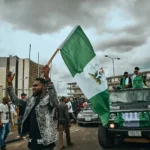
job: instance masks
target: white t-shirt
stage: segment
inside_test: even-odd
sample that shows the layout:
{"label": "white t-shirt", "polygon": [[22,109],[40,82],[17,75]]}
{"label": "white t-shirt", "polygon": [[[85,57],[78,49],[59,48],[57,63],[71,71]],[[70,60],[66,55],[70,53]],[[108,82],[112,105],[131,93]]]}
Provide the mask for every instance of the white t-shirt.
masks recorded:
{"label": "white t-shirt", "polygon": [[128,85],[129,83],[129,78],[126,78],[125,81],[125,85]]}
{"label": "white t-shirt", "polygon": [[138,75],[135,74],[131,77],[133,83],[134,78]]}
{"label": "white t-shirt", "polygon": [[9,109],[7,104],[5,104],[1,103],[0,105],[1,119],[2,123],[8,123],[9,121]]}
{"label": "white t-shirt", "polygon": [[72,105],[70,101],[67,103],[66,103],[68,107],[68,112],[71,113],[73,112]]}

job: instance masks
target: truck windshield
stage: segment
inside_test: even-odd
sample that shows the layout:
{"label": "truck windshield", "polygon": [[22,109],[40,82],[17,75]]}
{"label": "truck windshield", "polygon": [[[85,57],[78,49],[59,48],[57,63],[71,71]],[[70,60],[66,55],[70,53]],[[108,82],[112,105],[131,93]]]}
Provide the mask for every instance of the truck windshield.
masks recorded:
{"label": "truck windshield", "polygon": [[130,89],[132,90],[128,90],[118,91],[110,92],[110,103],[125,103],[140,102],[150,102],[150,89]]}

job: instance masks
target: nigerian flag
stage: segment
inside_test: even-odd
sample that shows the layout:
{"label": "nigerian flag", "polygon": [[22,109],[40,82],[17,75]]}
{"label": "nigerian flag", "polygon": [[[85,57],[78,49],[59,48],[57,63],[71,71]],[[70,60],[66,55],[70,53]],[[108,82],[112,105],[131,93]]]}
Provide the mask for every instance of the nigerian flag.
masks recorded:
{"label": "nigerian flag", "polygon": [[91,103],[95,112],[100,116],[101,121],[104,126],[108,123],[109,117],[110,108],[109,105],[109,97],[107,81],[104,73],[99,62],[99,60],[97,61],[96,55],[94,52],[92,45],[80,26],[77,26],[70,34],[67,38],[59,48],[63,59],[67,66],[71,74],[72,75],[82,91],[86,97]]}
{"label": "nigerian flag", "polygon": [[119,112],[114,120],[115,123],[119,124],[119,126],[124,127],[145,127],[150,126],[150,121],[149,114],[150,116],[149,112],[123,112],[125,113]]}

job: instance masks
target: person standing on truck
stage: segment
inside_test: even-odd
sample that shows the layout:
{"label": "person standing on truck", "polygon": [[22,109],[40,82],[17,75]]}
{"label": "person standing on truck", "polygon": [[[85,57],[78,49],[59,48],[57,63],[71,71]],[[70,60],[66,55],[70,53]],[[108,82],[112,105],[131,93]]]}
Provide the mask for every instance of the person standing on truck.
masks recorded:
{"label": "person standing on truck", "polygon": [[133,88],[143,88],[144,85],[143,81],[144,81],[143,75],[142,77],[139,73],[140,68],[139,67],[135,67],[134,71],[134,75],[131,77],[133,86]]}
{"label": "person standing on truck", "polygon": [[124,74],[120,81],[120,87],[121,89],[132,88],[132,79],[129,77],[128,72],[124,72]]}

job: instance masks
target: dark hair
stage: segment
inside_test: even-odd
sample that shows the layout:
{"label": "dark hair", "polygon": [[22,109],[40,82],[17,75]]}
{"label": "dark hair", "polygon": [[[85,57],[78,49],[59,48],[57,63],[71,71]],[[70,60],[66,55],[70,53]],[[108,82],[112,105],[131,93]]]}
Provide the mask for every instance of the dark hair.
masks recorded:
{"label": "dark hair", "polygon": [[65,102],[63,101],[67,98],[63,96],[62,96],[60,100],[61,102]]}
{"label": "dark hair", "polygon": [[135,70],[140,70],[140,68],[139,67],[135,67]]}
{"label": "dark hair", "polygon": [[45,79],[41,78],[36,78],[35,81],[40,81],[40,83],[45,84],[46,84],[46,83]]}
{"label": "dark hair", "polygon": [[126,74],[128,74],[128,72],[124,72],[124,76]]}
{"label": "dark hair", "polygon": [[21,96],[26,96],[28,94],[22,93]]}
{"label": "dark hair", "polygon": [[7,97],[3,97],[3,101],[8,100],[9,100],[9,97],[5,96]]}

